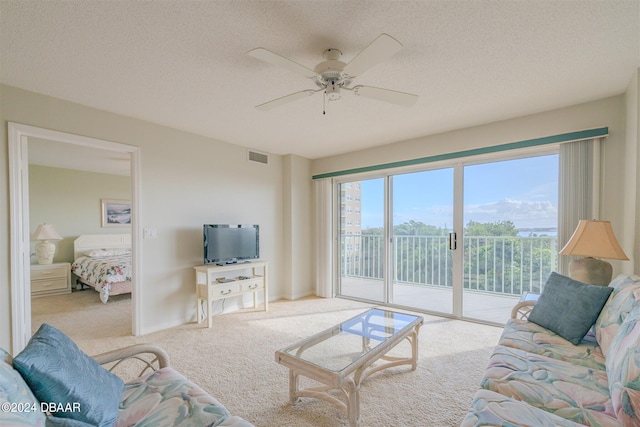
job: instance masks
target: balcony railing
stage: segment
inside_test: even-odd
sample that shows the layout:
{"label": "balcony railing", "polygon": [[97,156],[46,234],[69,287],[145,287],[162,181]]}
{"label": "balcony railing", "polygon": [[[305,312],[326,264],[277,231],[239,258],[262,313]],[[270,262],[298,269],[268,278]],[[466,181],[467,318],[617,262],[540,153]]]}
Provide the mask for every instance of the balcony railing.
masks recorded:
{"label": "balcony railing", "polygon": [[[526,291],[538,293],[551,272],[557,269],[557,238],[553,236],[525,237],[508,236],[472,236],[464,238],[463,249],[463,289],[517,296]],[[448,247],[448,236],[393,236],[393,282],[421,286],[453,287],[453,253]],[[347,235],[342,237],[341,274],[344,276],[383,280],[384,255],[383,236]]]}

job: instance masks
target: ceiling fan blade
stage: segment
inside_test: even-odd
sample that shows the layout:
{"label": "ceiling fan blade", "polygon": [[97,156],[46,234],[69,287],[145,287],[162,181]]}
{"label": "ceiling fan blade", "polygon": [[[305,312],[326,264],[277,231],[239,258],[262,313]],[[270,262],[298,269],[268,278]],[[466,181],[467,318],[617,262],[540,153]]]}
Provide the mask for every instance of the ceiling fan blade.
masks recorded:
{"label": "ceiling fan blade", "polygon": [[364,49],[346,65],[343,72],[353,78],[360,75],[375,65],[388,59],[403,48],[402,44],[392,37],[384,33],[379,36]]}
{"label": "ceiling fan blade", "polygon": [[293,93],[267,102],[256,106],[255,108],[263,111],[267,111],[299,99],[310,96],[323,89],[318,90],[306,90]]}
{"label": "ceiling fan blade", "polygon": [[365,97],[404,106],[410,106],[416,103],[418,99],[418,95],[385,89],[367,86],[355,86],[353,89],[354,94]]}
{"label": "ceiling fan blade", "polygon": [[247,52],[248,55],[274,65],[284,68],[308,78],[312,78],[317,76],[317,73],[310,69],[273,52],[263,48],[257,48]]}

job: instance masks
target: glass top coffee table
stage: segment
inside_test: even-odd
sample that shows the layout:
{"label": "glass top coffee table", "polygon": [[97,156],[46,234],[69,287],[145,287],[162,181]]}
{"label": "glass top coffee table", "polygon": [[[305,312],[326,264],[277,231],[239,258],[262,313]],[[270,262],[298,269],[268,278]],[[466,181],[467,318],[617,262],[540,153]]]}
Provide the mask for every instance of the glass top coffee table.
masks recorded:
{"label": "glass top coffee table", "polygon": [[[351,426],[359,426],[359,386],[366,377],[383,369],[406,364],[411,365],[411,370],[416,370],[418,357],[418,339],[419,329],[423,322],[423,317],[376,308],[373,308],[337,325],[276,352],[276,361],[290,369],[290,379],[289,394],[292,405],[299,397],[310,397],[322,399],[335,405],[347,414]],[[406,357],[391,357],[386,354],[406,338],[411,344],[411,355]],[[324,385],[303,389],[299,389],[299,378],[300,374]],[[346,403],[330,394],[331,390],[341,390],[346,398]]]}

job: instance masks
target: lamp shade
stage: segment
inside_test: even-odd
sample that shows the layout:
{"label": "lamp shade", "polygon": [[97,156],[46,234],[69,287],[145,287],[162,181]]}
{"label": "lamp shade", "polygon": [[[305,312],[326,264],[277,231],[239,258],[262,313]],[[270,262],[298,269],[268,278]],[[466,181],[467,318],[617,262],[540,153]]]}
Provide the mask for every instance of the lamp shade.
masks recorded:
{"label": "lamp shade", "polygon": [[620,246],[615,236],[609,221],[589,220],[580,220],[578,226],[569,240],[559,253],[563,255],[570,255],[598,258],[628,260],[628,258]]}
{"label": "lamp shade", "polygon": [[39,225],[36,230],[33,234],[31,238],[33,240],[61,240],[63,239],[56,231],[52,224],[44,223]]}

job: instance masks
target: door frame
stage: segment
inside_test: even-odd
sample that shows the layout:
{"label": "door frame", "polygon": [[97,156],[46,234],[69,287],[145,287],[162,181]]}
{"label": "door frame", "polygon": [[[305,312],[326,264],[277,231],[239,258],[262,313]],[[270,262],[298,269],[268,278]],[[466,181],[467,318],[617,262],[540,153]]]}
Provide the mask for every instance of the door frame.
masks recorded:
{"label": "door frame", "polygon": [[31,329],[30,245],[29,206],[29,181],[28,138],[30,137],[100,149],[121,152],[130,154],[131,164],[132,244],[132,270],[133,274],[132,287],[132,335],[141,335],[142,294],[139,284],[142,283],[142,270],[141,266],[142,252],[141,241],[138,237],[141,217],[140,206],[140,148],[135,146],[17,123],[8,122],[9,171],[10,256],[12,354],[17,354],[26,346],[32,334]]}

